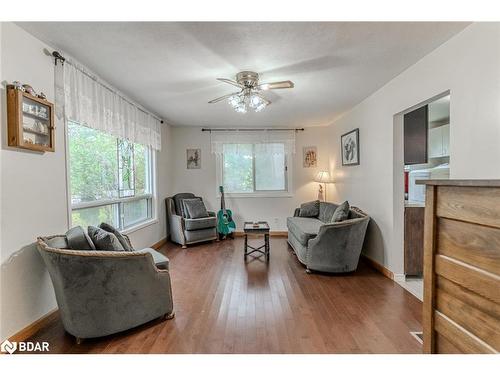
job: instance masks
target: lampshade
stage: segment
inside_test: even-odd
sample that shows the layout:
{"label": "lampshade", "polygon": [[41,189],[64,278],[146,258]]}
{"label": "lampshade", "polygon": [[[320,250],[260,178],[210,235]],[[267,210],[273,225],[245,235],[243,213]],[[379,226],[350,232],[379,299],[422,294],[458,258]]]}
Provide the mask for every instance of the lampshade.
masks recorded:
{"label": "lampshade", "polygon": [[315,181],[321,183],[328,183],[332,182],[328,171],[319,171],[314,180]]}

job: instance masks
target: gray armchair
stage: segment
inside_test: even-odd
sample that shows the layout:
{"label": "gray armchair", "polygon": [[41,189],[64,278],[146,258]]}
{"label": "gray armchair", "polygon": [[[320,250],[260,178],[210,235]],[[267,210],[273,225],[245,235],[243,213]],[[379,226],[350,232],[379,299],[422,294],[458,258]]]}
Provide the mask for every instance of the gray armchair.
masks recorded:
{"label": "gray armchair", "polygon": [[51,277],[62,321],[66,331],[77,338],[77,343],[83,338],[101,337],[129,329],[160,317],[169,319],[174,317],[170,275],[168,268],[168,258],[152,249],[131,251],[70,250],[64,235],[38,238],[38,248]]}
{"label": "gray armchair", "polygon": [[335,273],[356,271],[361,253],[368,223],[370,219],[368,215],[353,206],[346,221],[330,223],[330,219],[337,206],[332,203],[320,202],[320,212],[318,218],[299,217],[299,209],[295,210],[294,217],[287,218],[288,236],[288,242],[293,249],[299,261],[306,266],[308,273],[312,270]]}
{"label": "gray armchair", "polygon": [[183,200],[197,198],[193,193],[180,193],[165,199],[166,204],[167,220],[169,227],[169,232],[171,240],[176,243],[182,245],[182,248],[186,248],[188,244],[192,244],[205,241],[216,240],[218,239],[216,227],[217,223],[216,213],[208,211],[208,217],[195,219],[188,218],[184,211]]}

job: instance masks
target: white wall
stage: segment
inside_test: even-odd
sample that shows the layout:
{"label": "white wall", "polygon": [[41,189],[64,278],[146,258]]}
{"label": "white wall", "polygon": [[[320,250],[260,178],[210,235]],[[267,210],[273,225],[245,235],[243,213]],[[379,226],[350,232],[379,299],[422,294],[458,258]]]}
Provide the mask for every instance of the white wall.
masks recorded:
{"label": "white wall", "polygon": [[[56,304],[51,282],[34,244],[37,236],[64,233],[68,228],[66,185],[66,176],[65,131],[63,124],[56,124],[56,152],[41,154],[7,147],[6,138],[6,113],[5,106],[6,98],[5,83],[16,80],[31,84],[36,90],[45,92],[49,101],[54,101],[54,65],[52,59],[44,54],[44,49],[52,49],[12,23],[0,23],[1,85],[0,89],[1,113],[1,143],[0,160],[1,166],[0,183],[1,205],[0,225],[1,293],[0,340],[10,336],[55,308]],[[163,199],[169,192],[169,154],[170,130],[165,126],[162,138],[163,151],[157,156],[159,211],[159,222],[153,225],[130,234],[132,241],[136,247],[149,246],[165,237],[165,217]]]}
{"label": "white wall", "polygon": [[[392,142],[395,134],[401,143],[401,132],[394,125],[401,126],[401,122],[395,115],[448,90],[451,95],[450,117],[451,121],[450,146],[450,164],[451,178],[500,178],[500,23],[477,23],[471,25],[415,64],[358,105],[329,127],[329,137],[332,141],[330,167],[337,182],[330,190],[337,201],[346,199],[367,211],[373,218],[368,235],[365,251],[367,255],[378,261],[397,274],[403,273],[402,224],[402,190],[394,191],[394,181],[401,185],[403,168],[400,148]],[[361,165],[352,167],[341,167],[339,146],[340,135],[354,128],[360,128],[360,139]]]}
{"label": "white wall", "polygon": [[[269,222],[272,230],[286,230],[286,217],[293,215],[293,210],[303,202],[317,199],[318,184],[312,181],[317,172],[328,168],[328,144],[326,136],[327,127],[314,127],[298,133],[296,140],[296,153],[293,159],[293,197],[253,198],[232,198],[226,197],[226,207],[232,210],[237,227],[241,231],[243,221],[265,220]],[[172,161],[172,193],[191,192],[204,198],[209,209],[216,211],[220,208],[220,201],[217,197],[216,168],[215,155],[211,154],[210,134],[197,127],[172,127],[172,134],[173,142],[172,151],[175,156]],[[302,146],[317,146],[318,152],[318,168],[302,168]],[[202,154],[201,169],[186,169],[186,148],[200,148]]]}

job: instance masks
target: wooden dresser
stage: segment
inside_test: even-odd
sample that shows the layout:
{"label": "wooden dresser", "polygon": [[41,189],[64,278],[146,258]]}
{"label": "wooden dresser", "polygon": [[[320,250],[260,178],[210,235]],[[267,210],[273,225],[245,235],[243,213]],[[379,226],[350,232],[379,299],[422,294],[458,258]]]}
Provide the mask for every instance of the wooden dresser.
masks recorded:
{"label": "wooden dresser", "polygon": [[423,307],[424,353],[498,353],[500,349],[500,180],[431,180],[419,182],[426,184],[426,198],[424,240],[424,302]]}

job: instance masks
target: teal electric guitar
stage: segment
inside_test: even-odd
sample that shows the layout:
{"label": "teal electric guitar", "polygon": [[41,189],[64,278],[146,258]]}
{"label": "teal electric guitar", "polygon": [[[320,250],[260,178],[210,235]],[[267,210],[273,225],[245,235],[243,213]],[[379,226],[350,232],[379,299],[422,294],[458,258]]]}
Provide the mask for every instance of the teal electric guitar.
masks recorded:
{"label": "teal electric guitar", "polygon": [[220,186],[219,188],[221,195],[221,208],[217,215],[217,231],[222,238],[224,238],[228,235],[233,233],[236,227],[235,223],[232,218],[232,211],[225,208],[225,202],[223,186]]}

